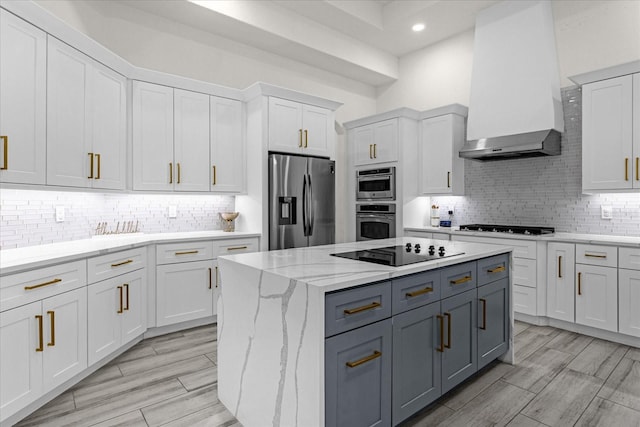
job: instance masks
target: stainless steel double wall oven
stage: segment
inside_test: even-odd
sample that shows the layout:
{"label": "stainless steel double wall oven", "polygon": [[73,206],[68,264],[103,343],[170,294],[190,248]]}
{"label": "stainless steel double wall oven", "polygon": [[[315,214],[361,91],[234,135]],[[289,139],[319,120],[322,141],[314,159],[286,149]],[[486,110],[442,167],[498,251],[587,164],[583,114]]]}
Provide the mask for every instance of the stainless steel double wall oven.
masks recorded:
{"label": "stainless steel double wall oven", "polygon": [[356,241],[396,237],[396,207],[395,203],[396,197],[395,167],[372,169],[356,171]]}

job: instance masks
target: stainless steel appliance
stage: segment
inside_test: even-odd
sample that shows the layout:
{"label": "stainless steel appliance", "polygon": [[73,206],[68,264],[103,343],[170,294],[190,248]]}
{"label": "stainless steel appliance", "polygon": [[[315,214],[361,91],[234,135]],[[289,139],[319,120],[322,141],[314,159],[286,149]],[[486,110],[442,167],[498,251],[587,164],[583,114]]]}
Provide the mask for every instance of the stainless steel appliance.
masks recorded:
{"label": "stainless steel appliance", "polygon": [[310,246],[334,243],[335,239],[335,162],[328,159],[271,153],[269,157],[269,250]]}
{"label": "stainless steel appliance", "polygon": [[362,201],[385,200],[395,200],[396,196],[395,173],[395,167],[390,167],[367,170],[361,170],[356,172],[356,201]]}
{"label": "stainless steel appliance", "polygon": [[358,241],[396,237],[396,213],[395,204],[356,204],[356,240]]}
{"label": "stainless steel appliance", "polygon": [[460,231],[475,231],[498,232],[514,234],[536,235],[553,234],[556,230],[552,227],[528,226],[491,225],[487,224],[469,224],[465,225],[460,225]]}
{"label": "stainless steel appliance", "polygon": [[435,245],[428,246],[428,251],[423,252],[421,245],[417,243],[414,247],[410,242],[405,245],[400,245],[369,249],[330,254],[333,256],[355,260],[397,267],[410,264],[435,260],[464,254],[464,252],[450,253],[446,253],[445,246],[440,246],[436,255]]}

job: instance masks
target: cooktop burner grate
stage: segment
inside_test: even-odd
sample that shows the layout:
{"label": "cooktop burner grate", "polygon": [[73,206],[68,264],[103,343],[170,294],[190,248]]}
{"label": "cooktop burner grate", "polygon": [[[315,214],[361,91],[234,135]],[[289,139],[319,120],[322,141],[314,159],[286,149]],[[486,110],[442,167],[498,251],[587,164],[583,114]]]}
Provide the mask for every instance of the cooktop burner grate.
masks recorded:
{"label": "cooktop burner grate", "polygon": [[460,225],[460,231],[476,231],[499,232],[509,233],[514,234],[535,235],[553,234],[555,232],[555,228],[551,227],[529,226],[496,225],[488,224],[469,224],[465,225]]}

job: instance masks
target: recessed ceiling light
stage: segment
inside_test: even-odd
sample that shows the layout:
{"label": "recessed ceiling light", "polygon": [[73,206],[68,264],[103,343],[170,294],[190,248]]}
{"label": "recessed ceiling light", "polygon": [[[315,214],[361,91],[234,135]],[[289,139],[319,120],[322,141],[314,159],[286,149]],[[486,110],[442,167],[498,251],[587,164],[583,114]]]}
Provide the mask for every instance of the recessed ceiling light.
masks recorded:
{"label": "recessed ceiling light", "polygon": [[423,23],[417,23],[412,26],[412,30],[415,32],[419,32],[424,30],[425,28],[425,24]]}

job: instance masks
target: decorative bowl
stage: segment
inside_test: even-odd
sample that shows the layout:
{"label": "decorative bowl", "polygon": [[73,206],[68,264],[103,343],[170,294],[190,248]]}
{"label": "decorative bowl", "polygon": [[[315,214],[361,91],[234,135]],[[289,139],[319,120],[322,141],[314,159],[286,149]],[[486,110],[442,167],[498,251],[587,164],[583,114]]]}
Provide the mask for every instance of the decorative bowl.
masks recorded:
{"label": "decorative bowl", "polygon": [[239,216],[239,212],[222,212],[224,213],[220,213],[221,218],[227,221],[231,221],[235,219]]}

